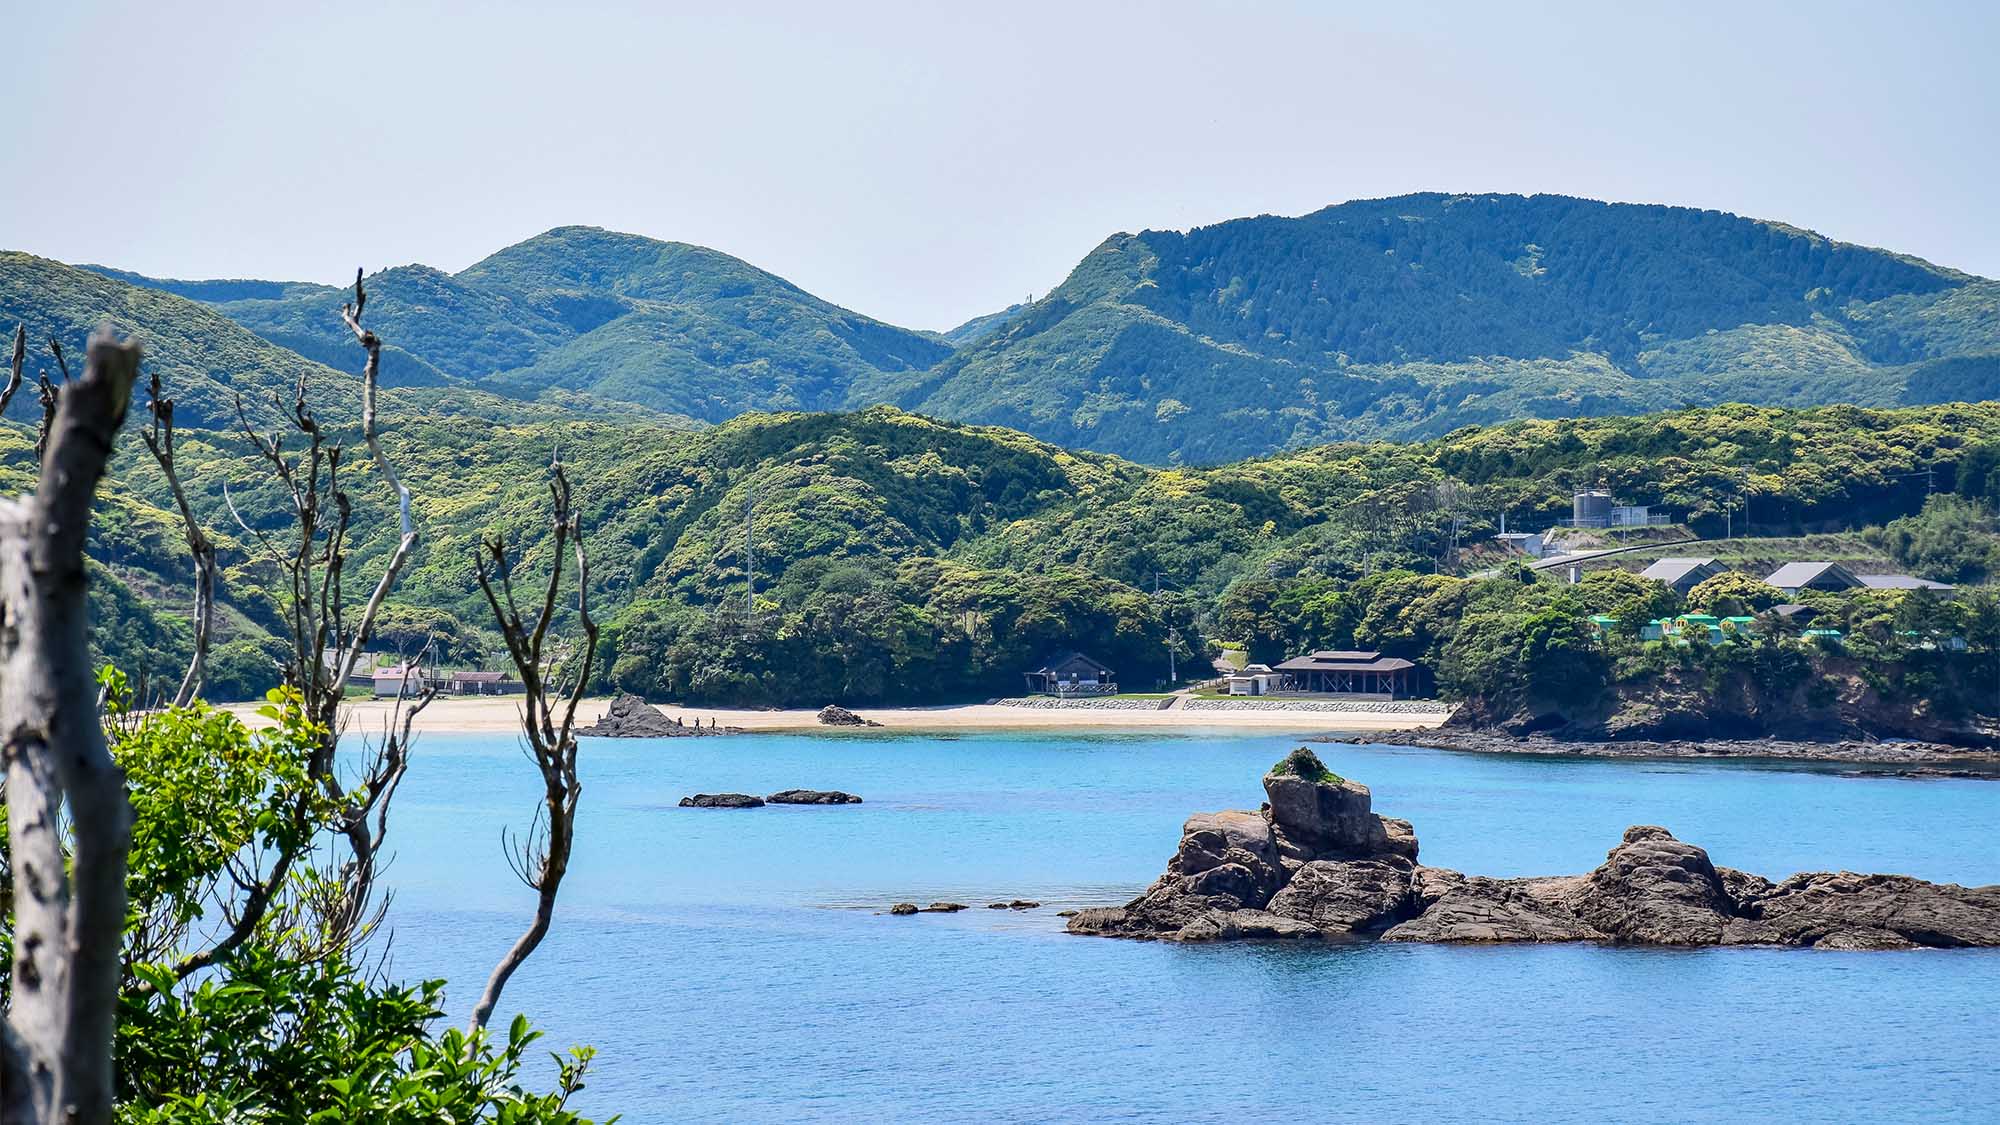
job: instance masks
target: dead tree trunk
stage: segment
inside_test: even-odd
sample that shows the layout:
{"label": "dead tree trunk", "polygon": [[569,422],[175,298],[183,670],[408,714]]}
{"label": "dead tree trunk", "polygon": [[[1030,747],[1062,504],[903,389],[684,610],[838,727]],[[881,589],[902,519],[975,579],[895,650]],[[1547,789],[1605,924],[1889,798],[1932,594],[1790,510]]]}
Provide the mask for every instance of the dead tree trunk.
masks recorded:
{"label": "dead tree trunk", "polygon": [[[530,756],[544,781],[544,796],[529,834],[508,857],[518,877],[538,895],[530,925],[496,965],[468,1022],[471,1030],[485,1028],[511,975],[534,952],[550,928],[558,892],[570,859],[580,786],[576,770],[577,746],[574,715],[588,685],[599,631],[588,610],[588,562],[566,475],[559,461],[552,466],[553,532],[550,571],[533,623],[522,620],[511,582],[512,567],[504,542],[497,538],[485,543],[476,564],[476,574],[524,687],[523,724]],[[544,655],[548,633],[559,596],[566,550],[573,548],[577,572],[577,610],[584,637],[580,654],[572,652],[573,667]]]}
{"label": "dead tree trunk", "polygon": [[151,378],[149,403],[153,424],[141,434],[162,470],[182,520],[185,538],[195,564],[194,645],[190,664],[172,702],[181,708],[190,704],[203,686],[213,626],[217,565],[216,550],[192,512],[174,461],[173,400],[163,398],[157,371]]}
{"label": "dead tree trunk", "polygon": [[[406,702],[401,694],[379,745],[357,778],[346,782],[336,772],[335,761],[345,687],[358,664],[384,600],[419,543],[410,494],[383,452],[378,431],[377,397],[381,340],[361,323],[367,300],[364,279],[357,270],[353,301],[342,308],[342,319],[366,353],[362,385],[362,436],[377,470],[396,497],[400,537],[365,605],[357,616],[346,602],[346,552],[353,507],[341,484],[342,448],[330,441],[309,406],[303,377],[295,386],[292,403],[277,402],[291,432],[305,441],[297,456],[287,455],[285,427],[267,437],[259,433],[238,401],[240,426],[285,492],[291,508],[293,532],[284,541],[249,526],[224,490],[224,500],[243,533],[263,546],[288,587],[284,597],[291,652],[285,679],[300,692],[306,714],[325,731],[304,764],[326,797],[343,806],[339,832],[348,848],[328,882],[340,895],[322,905],[322,923],[331,945],[338,948],[367,933],[380,913],[370,905],[386,830],[388,807],[407,766],[411,719],[434,695],[428,687]],[[247,915],[242,925],[254,926],[259,917]]]}
{"label": "dead tree trunk", "polygon": [[25,325],[18,325],[14,340],[11,357],[9,378],[4,388],[0,388],[0,416],[4,416],[5,411],[22,384],[26,345]]}
{"label": "dead tree trunk", "polygon": [[[91,508],[136,378],[140,349],[102,329],[90,340],[84,377],[64,386],[47,435],[35,495],[0,503],[0,733],[4,733],[10,842],[14,881],[14,961],[4,1040],[4,1095],[0,1095],[0,1115],[8,1121],[108,1122],[113,1098],[111,1056],[126,905],[125,877],[132,818],[122,772],[111,758],[99,720],[87,639],[85,547]],[[64,804],[72,834],[65,856]]]}

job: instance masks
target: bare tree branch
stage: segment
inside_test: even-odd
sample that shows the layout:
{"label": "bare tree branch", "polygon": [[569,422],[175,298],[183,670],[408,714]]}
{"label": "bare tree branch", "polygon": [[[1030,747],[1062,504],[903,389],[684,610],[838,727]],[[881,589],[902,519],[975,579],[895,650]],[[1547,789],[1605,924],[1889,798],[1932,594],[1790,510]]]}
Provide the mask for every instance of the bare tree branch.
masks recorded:
{"label": "bare tree branch", "polygon": [[[553,552],[539,617],[530,628],[521,620],[512,590],[511,566],[504,541],[497,537],[486,543],[476,561],[476,576],[524,685],[523,726],[528,742],[528,754],[543,778],[544,794],[528,833],[517,847],[502,833],[509,864],[538,897],[530,925],[495,966],[468,1023],[471,1030],[485,1028],[511,976],[537,948],[551,926],[556,899],[571,856],[580,785],[577,774],[576,710],[588,686],[599,630],[588,609],[589,576],[587,555],[565,472],[559,460],[552,465]],[[560,668],[543,653],[563,576],[564,554],[573,548],[577,574],[577,611],[584,638],[578,667]],[[566,675],[575,677],[567,686],[561,682]]]}
{"label": "bare tree branch", "polygon": [[[125,876],[132,815],[121,772],[109,753],[96,708],[87,637],[85,549],[91,509],[136,379],[140,350],[103,327],[90,339],[84,378],[66,385],[46,437],[36,494],[0,504],[0,734],[4,734],[10,842],[15,878],[15,958],[4,1048],[6,1083],[0,1113],[10,1120],[106,1122],[113,1106],[111,1057],[126,905]],[[66,862],[63,834],[65,804],[73,842]]]}
{"label": "bare tree branch", "polygon": [[162,397],[159,376],[155,370],[149,383],[149,405],[152,421],[149,429],[142,431],[142,436],[161,468],[181,517],[186,540],[195,564],[194,649],[190,664],[173,699],[173,706],[185,706],[191,703],[203,685],[212,632],[217,568],[215,548],[193,514],[174,462],[174,401]]}
{"label": "bare tree branch", "polygon": [[362,327],[359,321],[367,300],[361,272],[357,270],[354,302],[343,306],[341,317],[367,352],[363,388],[363,435],[378,470],[394,489],[398,498],[401,539],[365,608],[354,631],[354,641],[339,663],[337,681],[344,685],[360,655],[362,638],[368,635],[384,598],[417,543],[418,535],[412,517],[410,492],[397,476],[382,450],[377,429],[376,401],[381,342],[373,332]]}
{"label": "bare tree branch", "polygon": [[26,347],[25,323],[17,326],[11,357],[9,379],[4,388],[0,390],[0,415],[4,415],[5,410],[22,384]]}
{"label": "bare tree branch", "polygon": [[[354,511],[341,479],[342,448],[330,439],[310,409],[304,378],[295,383],[289,401],[274,395],[283,426],[266,437],[252,425],[240,400],[236,409],[242,430],[283,490],[291,507],[292,529],[280,537],[253,528],[238,509],[227,486],[223,494],[231,517],[261,544],[283,577],[285,614],[291,652],[285,678],[301,694],[306,717],[326,732],[310,749],[305,769],[317,788],[338,809],[335,833],[347,846],[347,855],[328,862],[326,883],[310,894],[317,948],[331,951],[367,933],[380,913],[373,894],[390,802],[406,770],[413,718],[433,695],[426,689],[407,708],[402,692],[378,750],[350,784],[336,775],[335,755],[342,726],[342,702],[384,600],[418,544],[410,493],[397,476],[380,445],[377,417],[380,340],[360,323],[368,296],[358,270],[354,300],[342,308],[342,319],[365,350],[362,431],[377,468],[398,498],[400,539],[360,614],[351,620],[345,600],[348,537]],[[244,921],[253,927],[272,907],[273,896],[252,894],[231,939]],[[296,452],[286,449],[287,433],[303,439]],[[186,962],[198,968],[203,953]]]}

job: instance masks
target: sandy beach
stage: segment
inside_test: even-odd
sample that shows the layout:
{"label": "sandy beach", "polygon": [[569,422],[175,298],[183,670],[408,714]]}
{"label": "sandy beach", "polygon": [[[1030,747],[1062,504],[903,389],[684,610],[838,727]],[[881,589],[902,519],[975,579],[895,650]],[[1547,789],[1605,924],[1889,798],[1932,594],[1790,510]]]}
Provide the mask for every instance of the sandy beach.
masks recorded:
{"label": "sandy beach", "polygon": [[[1163,731],[1244,730],[1319,732],[1366,732],[1428,729],[1442,723],[1444,714],[1388,714],[1377,712],[1288,709],[1248,710],[1132,710],[1045,708],[981,704],[930,708],[862,708],[859,713],[890,731],[939,731],[1055,729],[1111,729]],[[438,698],[417,717],[414,729],[421,732],[499,733],[519,730],[519,698]],[[691,724],[734,726],[753,731],[828,731],[812,710],[727,710],[658,705],[660,712]],[[393,707],[389,701],[357,700],[345,707],[350,733],[380,731],[388,721]],[[594,722],[609,708],[609,697],[585,700],[578,710],[583,725]],[[263,723],[255,704],[236,704],[229,708],[254,726]]]}

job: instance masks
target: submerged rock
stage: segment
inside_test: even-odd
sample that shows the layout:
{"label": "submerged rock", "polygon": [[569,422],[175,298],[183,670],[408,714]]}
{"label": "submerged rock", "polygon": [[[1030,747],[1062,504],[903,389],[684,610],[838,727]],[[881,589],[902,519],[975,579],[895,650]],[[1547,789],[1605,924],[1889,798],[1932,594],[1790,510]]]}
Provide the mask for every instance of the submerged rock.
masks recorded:
{"label": "submerged rock", "polygon": [[684,797],[679,801],[679,806],[686,808],[708,808],[744,809],[764,807],[765,803],[763,799],[753,795],[737,793],[725,793],[723,794],[700,794]]}
{"label": "submerged rock", "polygon": [[863,803],[862,797],[839,791],[824,791],[804,789],[788,789],[770,795],[764,799],[771,804],[793,804],[834,805]]}
{"label": "submerged rock", "polygon": [[965,904],[950,902],[934,902],[923,908],[923,912],[938,913],[954,913],[968,909]]}
{"label": "submerged rock", "polygon": [[1265,812],[1200,813],[1185,822],[1181,843],[1160,879],[1123,907],[1077,911],[1066,924],[1070,933],[1178,941],[1375,936],[1392,941],[1471,943],[1601,941],[1654,945],[1776,944],[1836,949],[1890,949],[2000,945],[2000,886],[1969,888],[1894,875],[1803,873],[1780,882],[1714,865],[1706,852],[1656,825],[1630,827],[1598,868],[1581,876],[1495,879],[1418,865],[1418,841],[1408,822],[1376,816],[1366,787],[1336,776],[1301,748],[1263,779],[1270,802]]}

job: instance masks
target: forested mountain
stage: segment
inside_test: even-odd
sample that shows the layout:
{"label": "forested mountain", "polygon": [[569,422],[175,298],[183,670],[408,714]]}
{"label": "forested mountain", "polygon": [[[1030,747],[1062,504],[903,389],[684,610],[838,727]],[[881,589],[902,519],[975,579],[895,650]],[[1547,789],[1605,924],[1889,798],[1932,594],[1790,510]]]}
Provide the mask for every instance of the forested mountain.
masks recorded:
{"label": "forested mountain", "polygon": [[[393,343],[383,356],[384,378],[405,382],[460,380],[521,399],[557,401],[577,393],[713,422],[754,410],[823,409],[840,406],[859,375],[927,369],[950,352],[950,345],[930,335],[899,329],[832,305],[767,272],[717,251],[584,227],[563,227],[511,246],[454,275],[416,264],[382,271],[367,279],[377,329]],[[213,302],[217,309],[265,339],[326,363],[352,347],[336,314],[346,290],[286,285],[275,294],[244,289],[245,284],[140,281]]]}
{"label": "forested mountain", "polygon": [[[9,340],[17,324],[26,330],[29,345],[24,374],[30,385],[9,404],[8,417],[19,419],[40,417],[33,381],[37,370],[60,382],[60,368],[47,345],[52,338],[65,347],[69,364],[80,375],[84,344],[91,330],[102,321],[140,339],[145,347],[144,374],[159,374],[181,428],[231,431],[239,427],[236,404],[240,396],[247,416],[262,424],[288,412],[297,384],[303,379],[313,404],[330,418],[358,413],[362,352],[339,318],[339,308],[352,292],[326,290],[327,314],[338,332],[327,334],[321,363],[259,337],[205,303],[174,294],[170,286],[199,292],[210,286],[264,285],[258,282],[154,282],[130,284],[94,267],[75,267],[22,253],[0,251],[0,330]],[[579,394],[550,395],[547,402],[527,402],[485,390],[468,382],[397,362],[394,344],[384,346],[384,401],[391,412],[481,422],[548,421],[579,416],[644,415],[666,426],[692,426],[691,420]],[[372,290],[368,312],[376,311]]]}
{"label": "forested mountain", "polygon": [[[2000,393],[2000,284],[1885,251],[1839,243],[1794,227],[1711,211],[1543,196],[1426,194],[1341,204],[1299,218],[1246,218],[1180,233],[1152,231],[1109,238],[1045,298],[974,319],[942,335],[906,331],[840,308],[716,250],[581,227],[556,228],[454,274],[408,265],[371,277],[391,383],[476,386],[523,400],[626,404],[715,423],[754,410],[858,408],[881,402],[940,417],[1008,426],[1060,444],[1157,463],[1216,463],[1343,438],[1419,438],[1516,418],[1628,414],[1737,401],[1794,407],[1836,402],[1878,406],[1986,399]],[[100,268],[100,272],[201,300],[268,340],[322,363],[343,363],[348,342],[335,314],[345,290],[299,283],[155,281]]]}
{"label": "forested mountain", "polygon": [[1831,402],[1883,405],[1992,397],[2000,391],[2000,284],[1879,250],[1838,243],[1797,228],[1715,212],[1543,196],[1426,194],[1342,204],[1299,218],[1255,217],[1192,230],[1114,236],[1085,259],[1062,285],[996,332],[927,373],[878,376],[857,385],[851,402],[888,401],[930,414],[1012,426],[1065,445],[1107,450],[1143,460],[1213,462],[1341,437],[1429,437],[1469,423],[1648,411],[1733,401],[1795,406]]}

